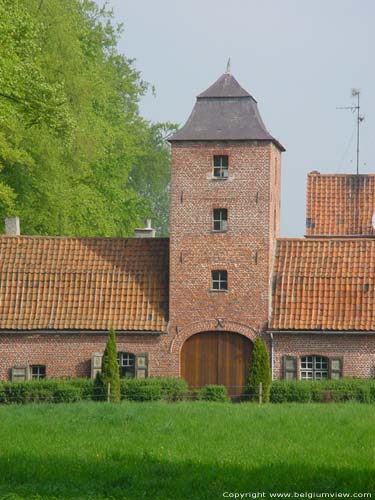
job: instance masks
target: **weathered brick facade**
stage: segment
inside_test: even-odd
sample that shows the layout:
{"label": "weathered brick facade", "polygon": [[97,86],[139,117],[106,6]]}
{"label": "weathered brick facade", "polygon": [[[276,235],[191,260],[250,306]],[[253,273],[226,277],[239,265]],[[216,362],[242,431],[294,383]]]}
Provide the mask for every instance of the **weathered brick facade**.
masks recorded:
{"label": "weathered brick facade", "polygon": [[[225,329],[229,324],[245,326],[249,337],[266,327],[269,303],[269,281],[274,243],[279,230],[280,178],[280,151],[271,143],[250,141],[204,142],[193,142],[173,143],[172,150],[170,261],[170,331],[184,337],[184,330],[188,327],[190,336],[192,326],[196,323],[195,333],[199,332],[200,322],[210,320],[219,328]],[[214,155],[229,155],[229,177],[225,179],[214,179],[212,173]],[[228,292],[211,291],[211,270],[224,269],[228,271]],[[224,232],[213,232],[212,227],[213,208],[228,208],[228,230]],[[223,320],[220,327],[218,319]]]}
{"label": "weathered brick facade", "polygon": [[[47,378],[74,377],[90,377],[91,371],[91,361],[93,353],[103,353],[107,339],[107,334],[77,333],[60,333],[50,334],[34,332],[19,334],[15,333],[1,334],[0,349],[0,380],[6,380],[10,379],[12,367],[38,365],[45,365]],[[149,363],[148,376],[178,375],[177,369],[165,356],[168,351],[168,343],[165,334],[160,336],[143,335],[143,336],[118,334],[117,339],[118,351],[133,353],[137,355],[147,352],[149,356]]]}
{"label": "weathered brick facade", "polygon": [[280,379],[284,377],[283,356],[290,356],[295,357],[297,361],[297,378],[299,378],[300,366],[300,358],[303,356],[323,356],[329,358],[340,358],[342,361],[342,371],[341,375],[345,377],[362,377],[366,378],[375,377],[375,335],[367,335],[360,333],[346,334],[326,333],[300,333],[296,332],[291,334],[283,333],[274,335],[273,345],[274,353],[273,359],[274,379]]}

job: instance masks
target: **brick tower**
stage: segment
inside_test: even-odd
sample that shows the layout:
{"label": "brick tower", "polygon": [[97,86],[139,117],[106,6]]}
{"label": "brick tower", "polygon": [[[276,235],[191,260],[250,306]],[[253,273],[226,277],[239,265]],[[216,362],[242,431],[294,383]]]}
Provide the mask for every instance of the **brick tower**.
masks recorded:
{"label": "brick tower", "polygon": [[184,127],[170,138],[172,148],[170,230],[170,332],[175,335],[176,350],[180,352],[187,338],[201,332],[211,333],[234,332],[252,339],[267,323],[269,303],[269,283],[275,238],[279,235],[280,171],[282,145],[269,134],[260,116],[255,99],[243,89],[231,74],[225,73],[211,86],[198,96],[193,110]]}

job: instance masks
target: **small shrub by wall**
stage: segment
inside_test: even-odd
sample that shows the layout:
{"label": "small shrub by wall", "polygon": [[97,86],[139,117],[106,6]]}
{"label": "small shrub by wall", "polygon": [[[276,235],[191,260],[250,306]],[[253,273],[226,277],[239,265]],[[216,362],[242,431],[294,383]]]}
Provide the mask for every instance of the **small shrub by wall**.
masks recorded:
{"label": "small shrub by wall", "polygon": [[200,389],[198,399],[207,401],[224,402],[229,400],[226,387],[222,385],[207,385]]}
{"label": "small shrub by wall", "polygon": [[187,384],[185,380],[181,378],[175,378],[162,377],[158,378],[132,379],[122,379],[120,384],[121,394],[121,399],[135,401],[165,400],[170,401],[176,401],[184,399],[187,391]]}

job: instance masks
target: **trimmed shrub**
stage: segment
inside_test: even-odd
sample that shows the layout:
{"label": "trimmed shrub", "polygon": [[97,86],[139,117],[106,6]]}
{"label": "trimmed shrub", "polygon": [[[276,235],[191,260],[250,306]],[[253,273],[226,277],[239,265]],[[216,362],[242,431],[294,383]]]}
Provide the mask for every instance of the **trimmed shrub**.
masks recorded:
{"label": "trimmed shrub", "polygon": [[[22,382],[10,382],[0,383],[0,404],[10,404],[14,403],[23,404],[35,402],[49,402],[53,403],[68,402],[74,402],[82,400],[103,400],[103,398],[99,398],[93,380],[89,379],[59,379],[37,380]],[[137,401],[150,401],[163,399],[169,401],[176,401],[185,399],[187,391],[187,385],[184,379],[178,378],[164,378],[132,379],[121,379],[121,398],[126,400]],[[107,397],[106,392],[102,394],[106,401]]]}
{"label": "trimmed shrub", "polygon": [[227,390],[225,386],[221,385],[207,385],[200,389],[200,397],[199,399],[207,401],[224,402],[228,401]]}
{"label": "trimmed shrub", "polygon": [[190,389],[186,394],[186,399],[190,401],[197,401],[202,400],[202,390],[200,389],[194,388],[196,389]]}
{"label": "trimmed shrub", "polygon": [[187,384],[184,379],[175,377],[156,377],[141,379],[129,378],[121,379],[120,383],[121,391],[121,399],[133,401],[145,401],[156,400],[177,401],[184,399],[187,391]]}
{"label": "trimmed shrub", "polygon": [[157,381],[157,383],[160,383],[162,395],[164,400],[171,401],[180,401],[184,399],[186,395],[188,388],[187,382],[183,378],[175,377],[162,377],[158,378],[150,379],[151,380]]}
{"label": "trimmed shrub", "polygon": [[76,402],[81,400],[82,396],[80,388],[68,383],[57,383],[53,395],[55,403],[63,403]]}
{"label": "trimmed shrub", "polygon": [[289,382],[285,381],[273,381],[271,385],[270,392],[270,402],[275,403],[284,403],[288,401],[288,386]]}
{"label": "trimmed shrub", "polygon": [[364,403],[375,403],[375,379],[347,379],[312,381],[276,381],[272,382],[270,394],[270,400],[272,403],[295,402],[339,402],[354,401]]}
{"label": "trimmed shrub", "polygon": [[101,373],[97,372],[94,380],[92,398],[95,401],[103,401],[101,402],[107,401],[107,388],[103,377]]}
{"label": "trimmed shrub", "polygon": [[261,337],[257,337],[255,340],[251,359],[247,389],[251,400],[257,401],[259,397],[259,384],[262,383],[262,397],[264,402],[268,402],[270,397],[271,375],[268,352],[265,343]]}
{"label": "trimmed shrub", "polygon": [[2,404],[6,403],[6,395],[4,385],[0,383],[0,404]]}
{"label": "trimmed shrub", "polygon": [[161,384],[157,382],[157,379],[151,379],[153,378],[145,379],[126,378],[121,380],[120,384],[121,392],[121,399],[132,401],[140,401],[161,400],[163,396],[161,386]]}
{"label": "trimmed shrub", "polygon": [[80,388],[75,386],[70,382],[57,380],[40,380],[38,381],[14,382],[4,383],[1,388],[0,393],[0,402],[8,404],[22,404],[40,402],[47,402],[51,403],[60,402],[70,402],[82,400],[82,392]]}
{"label": "trimmed shrub", "polygon": [[88,400],[93,399],[94,389],[94,380],[89,378],[72,378],[70,379],[66,379],[65,382],[70,384],[80,389],[81,397],[84,400]]}
{"label": "trimmed shrub", "polygon": [[110,402],[119,402],[121,398],[120,385],[120,379],[119,368],[117,360],[116,335],[114,329],[110,328],[109,335],[102,361],[102,372],[96,376],[94,386],[95,394],[98,399],[102,400],[106,400],[108,384],[110,384]]}

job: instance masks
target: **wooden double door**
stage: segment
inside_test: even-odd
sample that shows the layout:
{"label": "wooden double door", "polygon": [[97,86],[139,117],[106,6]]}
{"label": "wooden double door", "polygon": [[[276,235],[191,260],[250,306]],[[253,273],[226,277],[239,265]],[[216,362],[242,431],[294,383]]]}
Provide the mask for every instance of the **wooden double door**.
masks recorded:
{"label": "wooden double door", "polygon": [[227,386],[228,394],[233,398],[239,398],[244,392],[247,379],[253,345],[251,341],[242,335],[230,332],[223,332],[203,332],[190,337],[183,346],[181,354],[181,374],[186,380],[191,388],[198,388],[208,384],[218,384]]}

